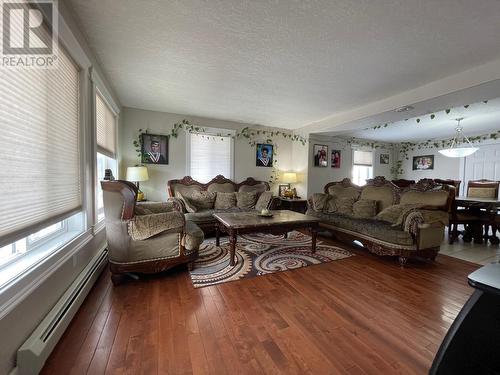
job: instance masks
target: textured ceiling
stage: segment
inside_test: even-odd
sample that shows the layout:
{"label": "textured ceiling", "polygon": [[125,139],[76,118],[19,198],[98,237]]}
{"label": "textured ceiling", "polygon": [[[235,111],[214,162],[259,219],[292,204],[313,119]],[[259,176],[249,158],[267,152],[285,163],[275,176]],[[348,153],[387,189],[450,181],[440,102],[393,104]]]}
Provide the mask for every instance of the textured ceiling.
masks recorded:
{"label": "textured ceiling", "polygon": [[297,128],[340,112],[393,95],[500,57],[500,0],[319,0],[314,1],[272,0],[209,0],[146,1],[128,0],[67,0],[123,105],[132,107],[289,128]]}
{"label": "textured ceiling", "polygon": [[[451,108],[449,113],[442,111],[435,113],[435,117],[432,120],[430,114],[410,118],[406,120],[389,123],[387,127],[383,127],[378,129],[369,129],[331,133],[327,135],[333,136],[337,135],[348,136],[381,141],[394,142],[415,141],[431,139],[437,139],[452,138],[455,134],[455,129],[457,125],[456,118],[463,118],[461,124],[464,128],[464,132],[467,136],[486,134],[500,130],[500,97],[486,103],[482,102],[470,104],[466,109],[464,106]],[[417,118],[421,120],[417,124]]]}

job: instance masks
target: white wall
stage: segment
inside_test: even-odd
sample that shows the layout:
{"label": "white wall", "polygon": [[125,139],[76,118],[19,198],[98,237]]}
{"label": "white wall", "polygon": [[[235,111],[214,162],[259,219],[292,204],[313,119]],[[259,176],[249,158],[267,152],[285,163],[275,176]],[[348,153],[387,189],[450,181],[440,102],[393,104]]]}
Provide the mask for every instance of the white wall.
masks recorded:
{"label": "white wall", "polygon": [[[123,108],[121,126],[119,130],[120,159],[120,179],[125,177],[127,167],[141,164],[132,142],[138,137],[139,129],[147,129],[151,133],[169,135],[174,124],[185,119],[189,120],[192,124],[206,127],[239,130],[247,126],[254,128],[263,128],[253,125],[169,113],[127,108]],[[184,131],[180,131],[178,138],[170,138],[169,143],[169,165],[147,165],[150,180],[145,182],[141,183],[141,189],[149,200],[167,200],[167,180],[181,178],[188,173],[186,161],[186,137]],[[249,177],[259,180],[269,181],[273,168],[259,167],[255,166],[256,149],[248,144],[248,139],[238,138],[235,142],[235,173],[234,178],[237,183]],[[281,171],[292,170],[292,148],[301,147],[305,149],[308,146],[292,145],[292,140],[286,140],[277,135],[274,139],[277,149],[277,168]],[[271,188],[277,193],[277,185]],[[265,142],[265,136],[260,141]]]}
{"label": "white wall", "polygon": [[[417,181],[423,178],[429,178],[452,179],[456,180],[460,179],[460,158],[451,158],[441,155],[436,148],[431,148],[429,149],[423,149],[412,151],[408,153],[408,160],[403,160],[402,166],[404,173],[399,178],[414,180]],[[421,156],[424,155],[434,155],[434,170],[412,170],[412,162],[414,156]]]}
{"label": "white wall", "polygon": [[[330,182],[339,181],[345,178],[351,178],[352,174],[352,160],[353,148],[347,144],[345,140],[338,138],[324,136],[312,135],[310,137],[308,159],[308,180],[307,192],[309,196],[314,193],[322,192],[325,185]],[[374,155],[373,176],[383,176],[388,179],[392,179],[390,170],[394,159],[393,151],[390,149],[373,149],[364,147],[364,149],[373,151]],[[327,145],[329,154],[328,167],[314,167],[314,144]],[[331,161],[330,159],[332,150],[341,150],[341,164],[340,168],[331,168]],[[380,165],[380,153],[386,153],[390,154],[390,165]]]}

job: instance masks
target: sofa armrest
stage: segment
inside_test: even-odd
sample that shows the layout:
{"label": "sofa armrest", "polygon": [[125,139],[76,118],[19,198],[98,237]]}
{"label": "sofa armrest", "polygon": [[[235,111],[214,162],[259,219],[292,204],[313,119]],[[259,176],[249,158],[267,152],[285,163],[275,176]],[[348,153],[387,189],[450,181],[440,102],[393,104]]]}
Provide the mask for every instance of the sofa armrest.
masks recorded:
{"label": "sofa armrest", "polygon": [[138,215],[128,222],[128,232],[133,240],[144,240],[160,233],[168,231],[168,232],[179,233],[183,232],[185,225],[185,219],[183,214],[177,211],[173,211],[169,212],[159,213],[147,215]]}
{"label": "sofa armrest", "polygon": [[174,210],[175,210],[184,214],[185,213],[187,212],[184,201],[178,198],[172,197],[170,199],[169,197],[167,202],[170,202],[172,205]]}

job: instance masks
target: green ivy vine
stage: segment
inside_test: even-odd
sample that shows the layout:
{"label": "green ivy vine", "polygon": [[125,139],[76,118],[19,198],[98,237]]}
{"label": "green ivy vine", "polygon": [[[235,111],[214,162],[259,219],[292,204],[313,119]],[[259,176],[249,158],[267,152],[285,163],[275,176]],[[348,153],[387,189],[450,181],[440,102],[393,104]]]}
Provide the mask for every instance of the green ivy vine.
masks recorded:
{"label": "green ivy vine", "polygon": [[[235,133],[233,132],[224,133],[220,132],[215,134],[208,132],[206,128],[192,124],[186,119],[174,124],[169,136],[174,139],[178,138],[179,132],[184,131],[191,134],[197,134],[203,137],[213,137],[211,138],[221,137],[222,141],[226,137],[230,137],[233,139],[243,138],[248,140],[248,144],[252,147],[261,142],[273,145],[273,165],[270,177],[268,183],[273,184],[279,181],[280,173],[277,167],[278,161],[276,157],[278,154],[278,147],[273,138],[279,137],[294,142],[298,142],[304,146],[308,143],[308,139],[302,136],[293,133],[276,130],[254,129],[246,127]],[[141,133],[148,133],[148,130],[138,129],[137,138],[133,140],[133,145],[138,157],[141,158],[142,143]]]}

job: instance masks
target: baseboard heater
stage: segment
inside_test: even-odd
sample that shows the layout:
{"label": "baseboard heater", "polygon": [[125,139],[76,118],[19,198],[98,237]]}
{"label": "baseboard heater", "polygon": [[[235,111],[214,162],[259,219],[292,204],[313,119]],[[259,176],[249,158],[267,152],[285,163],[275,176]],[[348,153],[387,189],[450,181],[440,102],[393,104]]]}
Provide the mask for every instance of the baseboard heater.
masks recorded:
{"label": "baseboard heater", "polygon": [[107,263],[107,248],[96,255],[80,274],[32,334],[18,350],[17,355],[17,361],[16,374],[21,375],[27,375],[38,374],[41,370],[45,362],[64,332]]}

